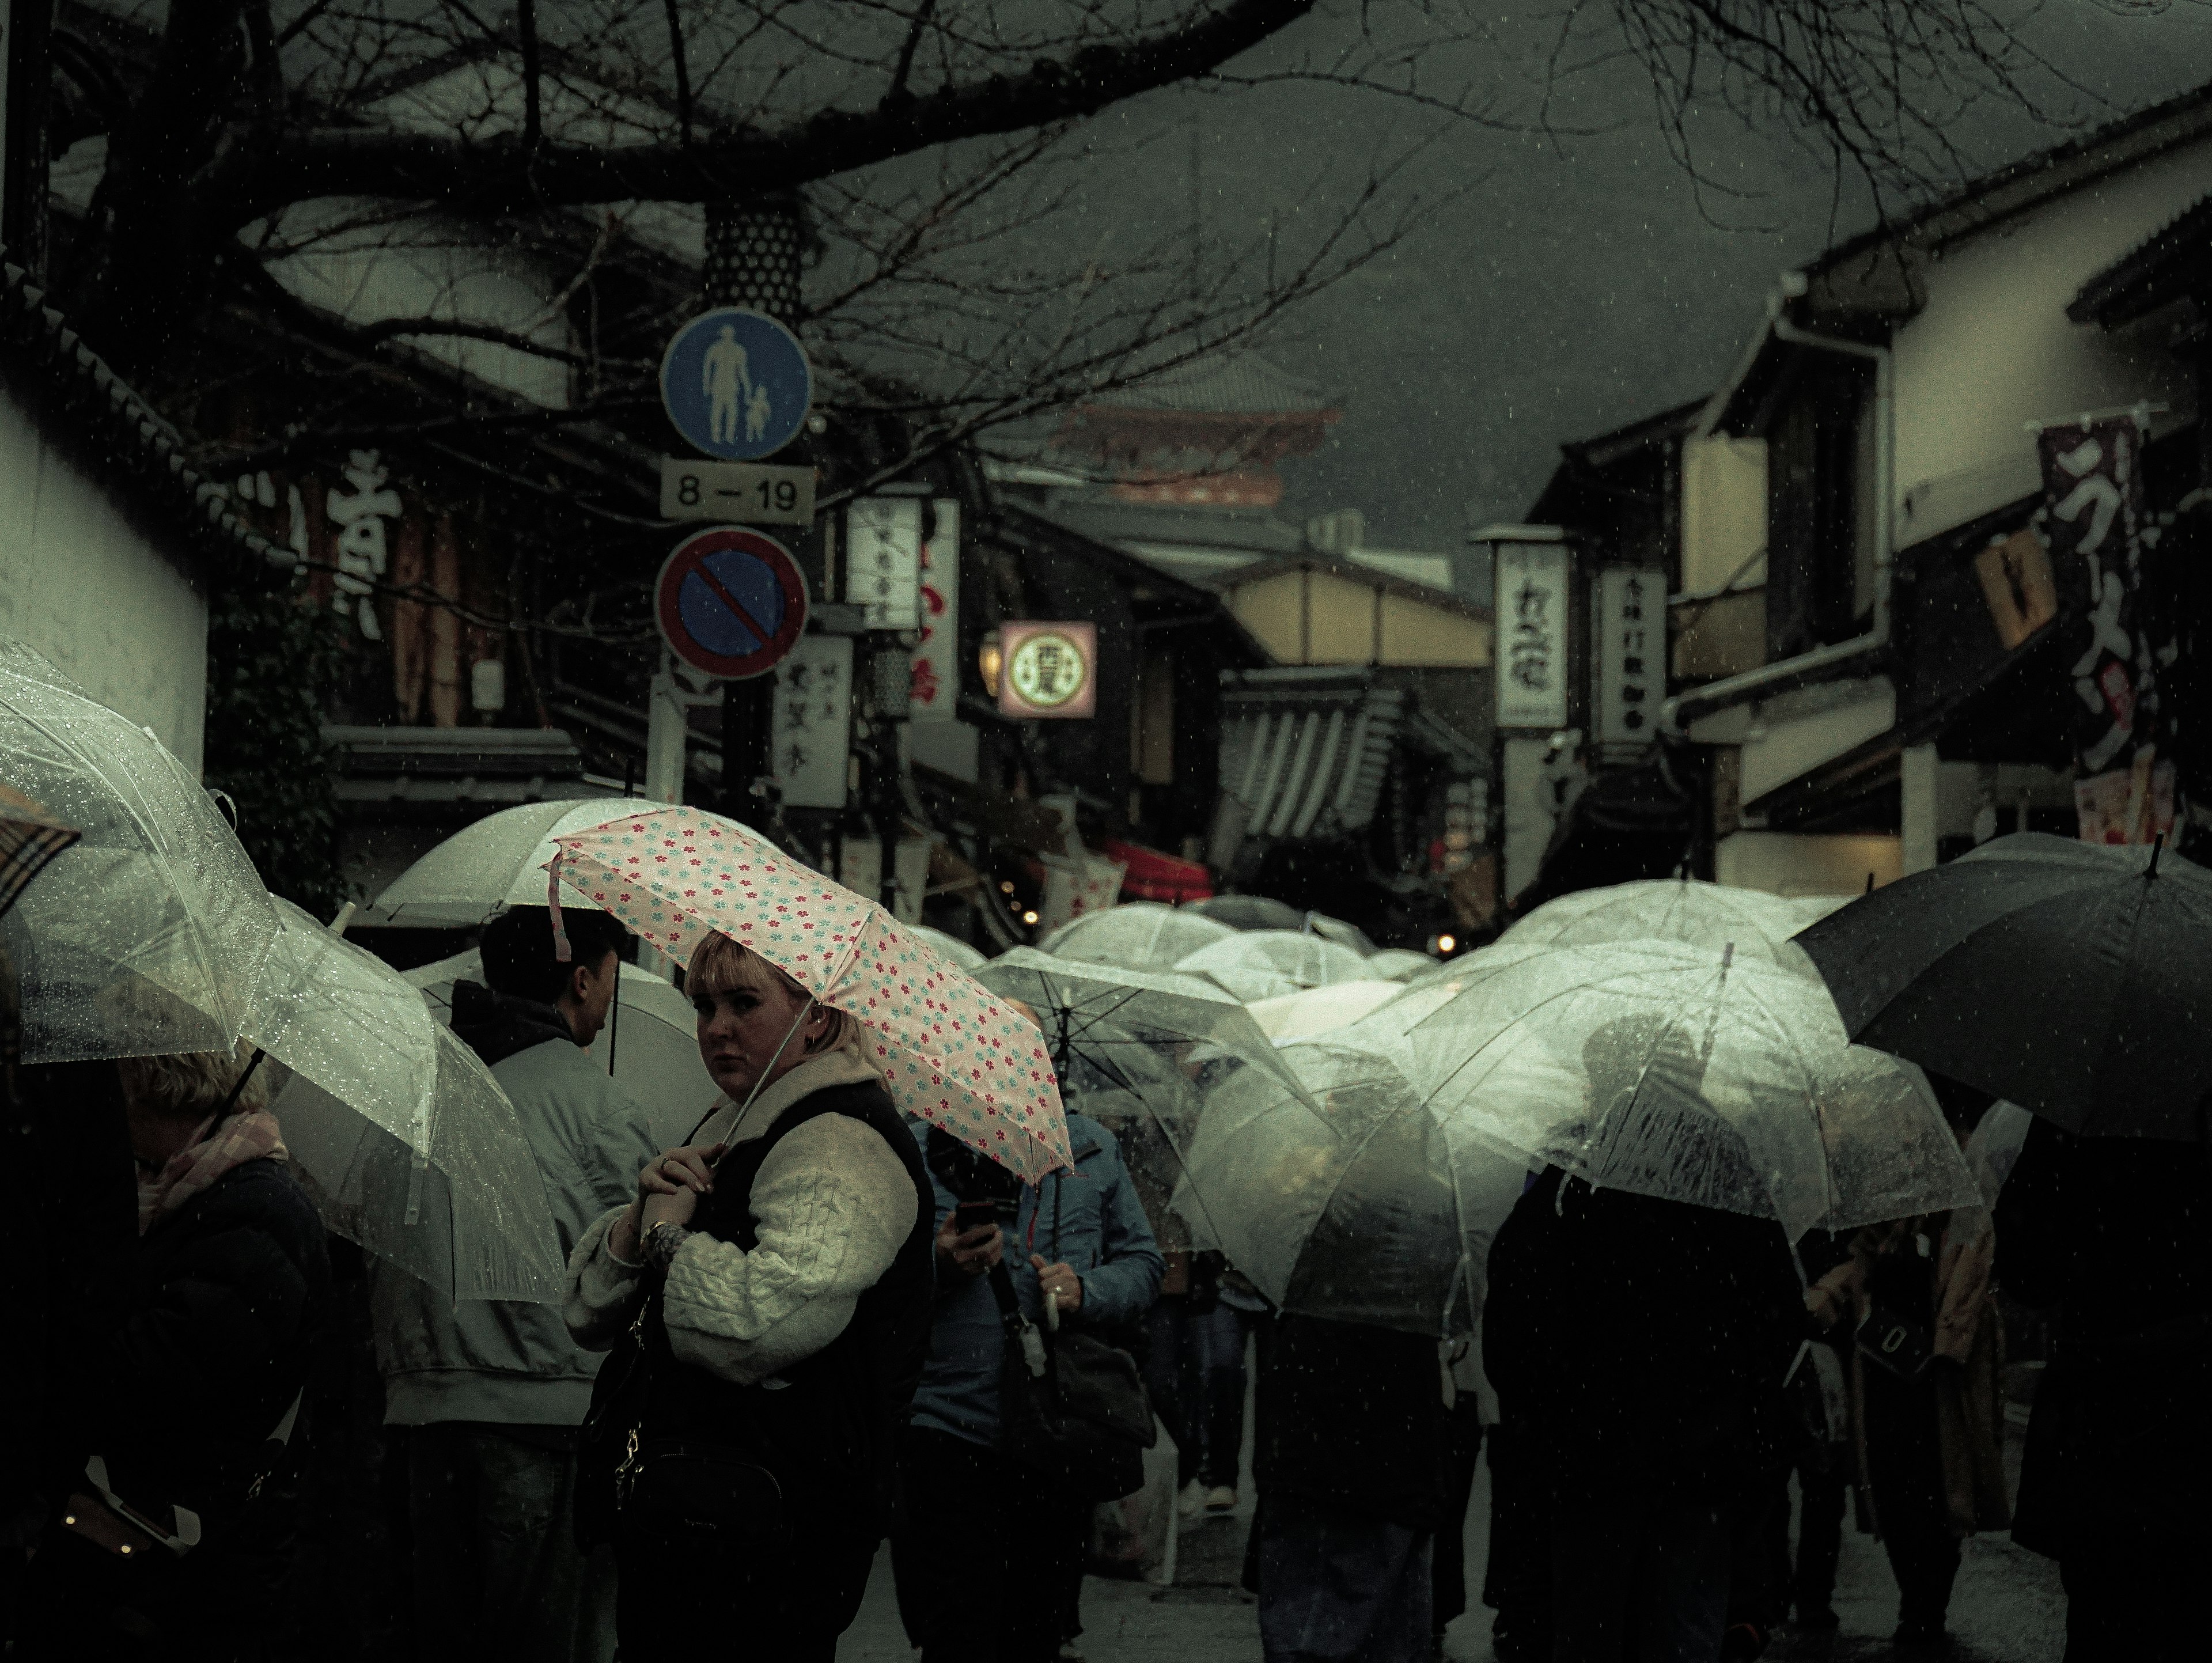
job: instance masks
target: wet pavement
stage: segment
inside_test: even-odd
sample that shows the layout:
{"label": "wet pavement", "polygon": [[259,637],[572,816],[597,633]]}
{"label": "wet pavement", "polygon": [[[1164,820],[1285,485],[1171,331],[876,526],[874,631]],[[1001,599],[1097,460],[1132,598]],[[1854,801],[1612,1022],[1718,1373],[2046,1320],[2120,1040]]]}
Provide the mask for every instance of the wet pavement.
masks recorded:
{"label": "wet pavement", "polygon": [[[1179,1534],[1176,1586],[1088,1578],[1082,1606],[1085,1631],[1076,1648],[1089,1663],[1258,1663],[1261,1654],[1254,1605],[1235,1585],[1249,1516],[1188,1524]],[[1951,1610],[1953,1663],[2057,1663],[2063,1652],[2064,1601],[2054,1563],[2014,1546],[2002,1533],[1967,1542]],[[1788,1663],[1850,1663],[1898,1655],[1888,1642],[1896,1620],[1896,1591],[1880,1543],[1846,1526],[1834,1605],[1842,1624],[1832,1633],[1782,1632],[1765,1656]],[[839,1650],[840,1663],[909,1663],[913,1657],[897,1617],[887,1553],[880,1557],[860,1615]],[[1446,1655],[1460,1663],[1491,1663],[1490,1611],[1479,1605],[1447,1630]],[[1471,1584],[1478,1590],[1488,1545],[1489,1505],[1486,1467],[1479,1476],[1465,1534]],[[2018,1429],[2011,1429],[2007,1464],[2017,1476]]]}

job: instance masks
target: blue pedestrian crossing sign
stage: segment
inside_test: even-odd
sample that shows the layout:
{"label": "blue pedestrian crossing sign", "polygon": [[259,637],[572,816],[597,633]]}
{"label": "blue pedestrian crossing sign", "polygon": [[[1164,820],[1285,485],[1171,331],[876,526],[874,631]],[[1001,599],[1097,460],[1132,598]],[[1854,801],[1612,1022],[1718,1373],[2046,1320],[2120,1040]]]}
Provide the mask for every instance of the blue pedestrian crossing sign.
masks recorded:
{"label": "blue pedestrian crossing sign", "polygon": [[665,352],[660,377],[664,407],[678,432],[700,452],[722,460],[752,461],[774,454],[798,434],[811,406],[812,373],[804,349],[791,330],[763,313],[726,306],[696,316],[678,331]]}

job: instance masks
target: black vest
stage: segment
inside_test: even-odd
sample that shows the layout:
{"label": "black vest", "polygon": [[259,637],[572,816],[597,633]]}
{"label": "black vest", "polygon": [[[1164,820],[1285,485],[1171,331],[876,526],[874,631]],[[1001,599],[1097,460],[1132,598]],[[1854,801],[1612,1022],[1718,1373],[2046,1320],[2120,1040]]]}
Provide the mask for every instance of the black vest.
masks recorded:
{"label": "black vest", "polygon": [[737,1446],[775,1473],[788,1499],[820,1496],[848,1508],[856,1496],[872,1494],[887,1505],[895,1429],[903,1421],[925,1360],[933,1314],[934,1195],[914,1138],[880,1083],[863,1083],[817,1089],[785,1112],[765,1136],[732,1148],[716,1171],[714,1188],[701,1199],[690,1227],[751,1252],[759,1240],[750,1194],[761,1165],[783,1138],[822,1114],[843,1114],[866,1125],[885,1140],[908,1173],[915,1197],[915,1219],[889,1270],[860,1297],[853,1319],[832,1344],[767,1381],[743,1387],[677,1360],[671,1352],[658,1290],[649,1303],[642,1338],[651,1373],[641,1430],[646,1440],[671,1438]]}

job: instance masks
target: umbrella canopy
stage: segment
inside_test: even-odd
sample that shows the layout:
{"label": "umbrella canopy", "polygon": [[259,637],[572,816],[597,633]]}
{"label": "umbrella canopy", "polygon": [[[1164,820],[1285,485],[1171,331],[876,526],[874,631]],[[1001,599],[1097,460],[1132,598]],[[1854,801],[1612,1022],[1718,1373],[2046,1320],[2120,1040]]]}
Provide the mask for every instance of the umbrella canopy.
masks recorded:
{"label": "umbrella canopy", "polygon": [[1365,960],[1353,950],[1316,936],[1290,931],[1254,930],[1219,941],[1185,957],[1174,967],[1178,973],[1208,978],[1241,1001],[1252,1002],[1310,988],[1365,979]]}
{"label": "umbrella canopy", "polygon": [[1312,912],[1306,915],[1303,927],[1307,932],[1349,948],[1365,957],[1371,957],[1378,950],[1376,944],[1364,931],[1353,925],[1318,912]]}
{"label": "umbrella canopy", "polygon": [[1610,943],[1670,942],[1717,953],[1733,943],[1738,962],[1755,956],[1808,977],[1815,974],[1808,958],[1790,939],[1821,913],[1802,902],[1758,890],[1684,878],[1641,880],[1574,892],[1541,905],[1504,933],[1499,940],[1520,944],[1591,945]]}
{"label": "umbrella canopy", "polygon": [[926,926],[915,925],[908,926],[915,938],[959,968],[971,972],[988,961],[988,956],[971,944],[939,930]]}
{"label": "umbrella canopy", "polygon": [[[494,813],[448,837],[420,858],[377,896],[371,912],[380,924],[423,928],[469,928],[481,925],[495,913],[512,906],[545,906],[548,893],[544,866],[556,852],[555,837],[602,824],[635,799],[599,797],[527,804]],[[589,907],[593,904],[571,885],[562,895],[562,904]]]}
{"label": "umbrella canopy", "polygon": [[1405,982],[1437,968],[1438,961],[1424,953],[1403,949],[1385,949],[1378,951],[1367,960],[1366,974],[1369,977]]}
{"label": "umbrella canopy", "polygon": [[808,869],[743,825],[695,809],[657,806],[560,837],[554,866],[589,898],[682,964],[710,933],[720,932],[772,962],[825,1005],[845,1011],[863,1024],[866,1050],[900,1109],[946,1130],[1030,1181],[1071,1162],[1059,1095],[1042,1037],[1026,1018],[921,942],[879,906]]}
{"label": "umbrella canopy", "polygon": [[1273,898],[1245,895],[1221,895],[1188,903],[1180,909],[1184,913],[1208,918],[1239,931],[1303,931],[1307,914]]}
{"label": "umbrella canopy", "polygon": [[78,840],[79,829],[63,822],[43,805],[3,784],[0,784],[0,914],[10,908],[21,890],[53,857]]}
{"label": "umbrella canopy", "polygon": [[1278,1045],[1328,1034],[1364,1018],[1383,1003],[1406,993],[1406,987],[1398,981],[1369,979],[1334,984],[1256,1001],[1249,1007],[1257,1024]]}
{"label": "umbrella canopy", "polygon": [[2075,1132],[2187,1140],[2205,1135],[2197,1106],[2212,1077],[2212,873],[2181,859],[2024,832],[1990,841],[1949,864],[1901,879],[1851,902],[1805,931],[1796,939],[1819,968],[1852,1037],[2026,1107]]}
{"label": "umbrella canopy", "polygon": [[334,934],[289,902],[275,900],[276,931],[248,999],[244,1036],[281,1065],[272,1099],[295,1170],[330,1227],[456,1298],[557,1301],[563,1259],[535,1156],[512,1103],[476,1055],[435,1021],[418,992],[389,966]]}
{"label": "umbrella canopy", "polygon": [[82,835],[57,853],[0,923],[21,980],[22,1055],[27,1062],[228,1050],[239,1037],[251,988],[276,926],[270,897],[234,835],[204,790],[149,731],[95,701],[32,649],[0,636],[0,775]]}
{"label": "umbrella canopy", "polygon": [[1472,956],[1346,1032],[1352,1041],[1403,1049],[1409,1077],[1443,1113],[1464,1115],[1467,1132],[1605,1187],[1780,1221],[1793,1239],[1815,1226],[1832,1230],[1976,1202],[1978,1193],[1924,1078],[1895,1059],[1851,1044],[1819,984],[1765,962],[1654,944],[1631,947],[1536,948]]}
{"label": "umbrella canopy", "polygon": [[1233,938],[1237,932],[1231,926],[1191,911],[1156,902],[1131,902],[1083,915],[1052,932],[1038,944],[1042,950],[1066,959],[1114,964],[1140,970],[1168,970],[1187,956],[1218,941]]}
{"label": "umbrella canopy", "polygon": [[1526,1186],[1528,1162],[1480,1138],[1457,1134],[1390,1053],[1335,1039],[1288,1045],[1282,1053],[1303,1090],[1284,1091],[1256,1074],[1231,1086],[1210,1106],[1188,1155],[1188,1190],[1205,1199],[1204,1217],[1213,1243],[1279,1308],[1304,1314],[1449,1337],[1470,1332],[1480,1308],[1490,1241]]}
{"label": "umbrella canopy", "polygon": [[[701,1058],[696,1038],[696,1016],[686,997],[666,980],[635,965],[622,965],[617,1001],[609,1019],[586,1053],[643,1111],[655,1141],[665,1149],[685,1143],[720,1096]],[[405,973],[405,979],[420,992],[439,1021],[450,1025],[453,983],[461,980],[484,981],[480,950],[471,950]]]}

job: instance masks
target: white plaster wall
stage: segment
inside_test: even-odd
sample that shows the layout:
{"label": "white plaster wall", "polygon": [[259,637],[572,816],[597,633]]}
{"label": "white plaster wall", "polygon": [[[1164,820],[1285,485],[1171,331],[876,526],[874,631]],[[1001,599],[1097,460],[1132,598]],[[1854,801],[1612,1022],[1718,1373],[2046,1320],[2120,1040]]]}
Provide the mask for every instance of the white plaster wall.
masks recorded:
{"label": "white plaster wall", "polygon": [[204,598],[121,512],[104,489],[46,443],[27,410],[0,389],[0,629],[41,652],[100,701],[152,731],[195,774],[201,768],[206,682],[207,605]]}
{"label": "white plaster wall", "polygon": [[2068,193],[1951,247],[1925,270],[1927,306],[1894,336],[1899,544],[1915,543],[2034,491],[2039,478],[2027,422],[2147,399],[2173,406],[2154,426],[2165,430],[2193,414],[2194,391],[2185,367],[2157,340],[2072,324],[2063,310],[2085,282],[2212,190],[2212,139],[2204,139]]}

